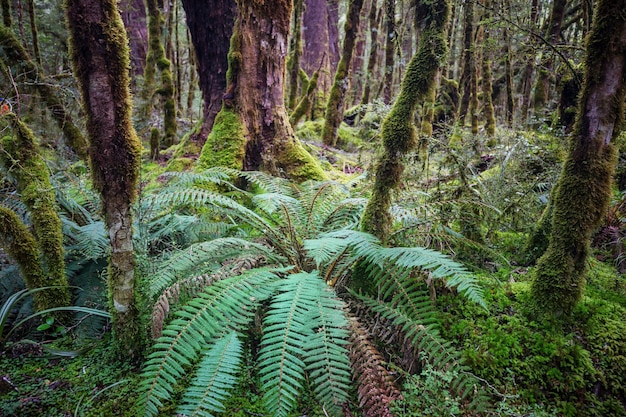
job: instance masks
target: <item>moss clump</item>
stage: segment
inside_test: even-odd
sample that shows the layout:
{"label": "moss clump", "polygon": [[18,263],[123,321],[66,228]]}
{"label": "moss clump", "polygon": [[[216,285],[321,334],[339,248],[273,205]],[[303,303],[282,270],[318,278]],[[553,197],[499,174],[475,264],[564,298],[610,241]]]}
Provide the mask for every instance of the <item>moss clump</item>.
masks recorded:
{"label": "moss clump", "polygon": [[319,161],[313,157],[304,147],[301,143],[294,138],[293,140],[288,140],[284,145],[285,148],[280,153],[278,159],[278,166],[283,169],[289,178],[296,182],[302,182],[308,180],[317,180],[315,181],[327,180],[329,177],[322,168]]}
{"label": "moss clump", "polygon": [[201,170],[212,167],[221,166],[241,170],[245,154],[246,138],[246,131],[240,116],[232,109],[224,107],[216,116],[213,128],[204,145],[197,163],[197,168]]}

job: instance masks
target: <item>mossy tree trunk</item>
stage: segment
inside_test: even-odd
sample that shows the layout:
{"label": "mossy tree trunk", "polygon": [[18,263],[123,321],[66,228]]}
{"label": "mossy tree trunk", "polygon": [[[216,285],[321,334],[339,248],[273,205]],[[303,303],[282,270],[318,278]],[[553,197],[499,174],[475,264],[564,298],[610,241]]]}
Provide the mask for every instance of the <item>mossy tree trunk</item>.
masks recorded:
{"label": "mossy tree trunk", "polygon": [[113,331],[121,352],[131,356],[140,354],[143,338],[135,295],[135,265],[132,236],[133,232],[132,203],[136,195],[140,158],[140,143],[131,122],[131,99],[129,87],[129,52],[126,34],[115,0],[66,0],[66,12],[70,35],[71,55],[75,74],[78,80],[87,118],[87,128],[91,142],[90,159],[94,186],[101,194],[105,221],[111,246],[108,274],[108,280],[113,319]]}
{"label": "mossy tree trunk", "polygon": [[200,127],[193,135],[191,139],[199,143],[204,143],[213,126],[216,116],[221,108],[223,95],[226,89],[226,73],[228,66],[228,53],[230,45],[230,38],[232,34],[236,12],[236,5],[234,0],[214,0],[209,2],[202,0],[182,0],[182,4],[186,14],[187,24],[193,45],[199,85],[203,100],[203,120]]}
{"label": "mossy tree trunk", "polygon": [[[54,189],[51,184],[48,168],[36,147],[36,141],[32,131],[12,113],[3,116],[8,117],[14,132],[14,136],[7,136],[2,139],[1,145],[2,155],[0,159],[4,168],[15,180],[17,189],[24,204],[28,207],[32,220],[34,232],[42,263],[41,268],[45,278],[40,280],[36,274],[25,278],[27,284],[37,286],[52,286],[59,287],[46,290],[38,296],[37,308],[41,310],[54,307],[70,306],[71,300],[65,269],[62,223],[57,210]],[[22,270],[35,268],[35,266],[21,265],[27,255],[24,248],[29,245],[30,239],[9,216],[4,219],[14,225],[9,228],[13,239],[25,239],[24,245],[20,251],[21,255],[16,259]],[[10,245],[21,245],[17,241]],[[36,256],[37,262],[40,256]]]}
{"label": "mossy tree trunk", "polygon": [[302,49],[302,21],[305,4],[304,5],[304,0],[294,0],[293,19],[293,32],[290,44],[290,54],[287,65],[288,74],[289,74],[288,84],[289,88],[288,101],[288,108],[293,111],[297,104],[297,98],[298,94],[300,63],[303,50]]}
{"label": "mossy tree trunk", "polygon": [[461,100],[458,107],[459,111],[458,115],[458,119],[461,125],[463,125],[470,105],[471,89],[471,84],[472,76],[475,72],[474,63],[475,65],[473,42],[474,0],[465,0],[463,4],[464,28],[462,65],[462,71],[459,84],[461,92]]}
{"label": "mossy tree trunk", "polygon": [[626,0],[599,0],[596,5],[592,28],[587,43],[587,54],[585,60],[585,76],[574,127],[570,136],[570,150],[557,183],[553,204],[551,236],[547,250],[539,260],[532,286],[533,299],[542,312],[557,315],[570,314],[584,292],[586,266],[591,234],[596,229],[606,212],[611,194],[611,183],[616,157],[616,149],[611,143],[623,128],[624,102],[626,95],[626,18],[624,14]]}
{"label": "mossy tree trunk", "polygon": [[[521,84],[521,95],[520,116],[520,120],[523,124],[527,119],[531,101],[532,83],[533,75],[535,68],[535,61],[534,56],[528,58],[522,71]],[[537,25],[539,5],[539,0],[532,0],[531,4],[529,24],[533,30],[537,30]],[[529,47],[533,52],[537,42],[535,37],[531,36],[529,39]]]}
{"label": "mossy tree trunk", "polygon": [[360,13],[363,4],[363,0],[350,0],[344,28],[345,31],[341,58],[336,71],[333,85],[331,89],[326,107],[325,120],[322,132],[322,141],[329,146],[335,146],[337,141],[337,132],[340,124],[343,118],[343,110],[346,94],[348,87],[348,74],[352,57],[359,25]]}
{"label": "mossy tree trunk", "polygon": [[[554,68],[554,52],[552,50],[543,52],[541,59],[533,94],[533,105],[535,113],[543,111],[548,101],[548,97],[550,89],[550,80],[554,78],[552,72]],[[562,23],[566,12],[567,0],[554,0],[552,6],[547,34],[546,38],[553,46],[557,44],[560,38]]]}
{"label": "mossy tree trunk", "polygon": [[484,23],[483,27],[482,56],[482,80],[481,84],[482,90],[484,125],[486,136],[492,137],[495,133],[496,122],[495,117],[495,111],[492,98],[493,91],[492,82],[492,72],[491,74],[492,61],[490,57],[491,53],[490,32],[491,16],[490,12],[491,4],[489,0],[485,0],[485,11],[482,19]]}
{"label": "mossy tree trunk", "polygon": [[162,14],[163,4],[162,0],[147,0],[148,24],[148,49],[144,71],[144,88],[143,93],[145,101],[145,116],[148,118],[153,108],[153,101],[156,100],[158,110],[163,112],[163,133],[161,143],[161,148],[166,148],[174,144],[177,129],[174,85],[170,60],[166,57],[165,45],[162,28],[165,22]]}
{"label": "mossy tree trunk", "polygon": [[[506,112],[505,116],[508,127],[512,127],[513,125],[515,112],[514,95],[513,87],[512,48],[510,31],[508,27],[502,29],[502,34],[505,51],[503,63],[504,64],[506,93]],[[510,13],[510,0],[505,0],[504,7]]]}
{"label": "mossy tree trunk", "polygon": [[[243,136],[245,149],[243,160],[239,166],[246,170],[263,170],[276,175],[283,175],[297,181],[309,179],[322,179],[327,177],[318,163],[305,149],[295,136],[288,117],[284,101],[284,87],[286,59],[292,7],[291,0],[238,0],[238,15],[233,33],[229,55],[229,62],[227,95],[222,110],[225,124],[218,126],[217,119],[213,130],[227,131],[231,129],[240,132],[237,137],[209,138],[202,153],[212,152],[213,147],[228,147],[224,142],[233,141],[242,143],[239,137]],[[229,126],[236,122],[241,126]]]}
{"label": "mossy tree trunk", "polygon": [[372,0],[372,3],[368,18],[369,19],[370,35],[370,52],[368,57],[365,83],[362,96],[360,102],[361,105],[369,104],[372,85],[375,80],[375,71],[377,63],[378,51],[378,34],[380,25],[382,9],[377,8],[377,2]]}
{"label": "mossy tree trunk", "polygon": [[385,63],[383,79],[383,102],[388,105],[392,100],[392,90],[394,66],[394,56],[396,49],[396,21],[395,23],[396,4],[395,0],[384,0],[385,20],[384,18],[386,35],[385,40]]}
{"label": "mossy tree trunk", "polygon": [[379,237],[383,242],[387,241],[392,225],[390,210],[392,192],[399,186],[403,170],[402,157],[415,148],[417,141],[417,132],[413,122],[413,117],[417,104],[425,99],[433,87],[438,74],[447,59],[447,28],[450,12],[450,0],[425,0],[418,2],[417,16],[421,16],[419,23],[422,28],[417,54],[412,57],[405,74],[398,97],[382,126],[382,140],[384,147],[384,152],[376,167],[373,193],[364,212],[361,225],[362,229]]}
{"label": "mossy tree trunk", "polygon": [[87,160],[87,149],[88,145],[87,141],[80,130],[74,123],[70,114],[65,108],[61,100],[56,91],[54,84],[40,81],[46,79],[35,63],[30,59],[29,55],[11,29],[0,25],[0,47],[2,47],[7,60],[7,64],[19,67],[21,71],[25,74],[29,82],[33,84],[45,102],[51,115],[63,133],[66,140],[67,145],[83,159]]}
{"label": "mossy tree trunk", "polygon": [[37,63],[40,69],[42,67],[42,62],[39,45],[39,39],[37,26],[36,19],[34,1],[32,0],[27,0],[26,4],[30,22],[32,42],[33,54]]}

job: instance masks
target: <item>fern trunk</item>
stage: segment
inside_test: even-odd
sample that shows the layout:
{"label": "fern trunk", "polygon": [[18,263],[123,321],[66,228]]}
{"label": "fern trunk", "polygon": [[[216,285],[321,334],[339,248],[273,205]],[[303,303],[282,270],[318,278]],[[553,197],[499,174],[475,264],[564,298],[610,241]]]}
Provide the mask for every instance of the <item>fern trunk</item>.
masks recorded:
{"label": "fern trunk", "polygon": [[101,193],[105,220],[111,245],[108,278],[114,335],[122,352],[131,356],[140,353],[143,338],[135,296],[135,266],[133,246],[133,222],[131,205],[136,196],[140,158],[140,143],[131,122],[131,98],[129,88],[129,54],[126,35],[115,0],[67,0],[66,5],[67,19],[70,33],[71,55],[75,73],[78,79],[87,117],[87,129],[91,140],[90,157],[94,187]]}
{"label": "fern trunk", "polygon": [[622,12],[626,7],[626,0],[601,0],[596,5],[592,29],[587,42],[587,55],[585,61],[585,77],[576,120],[570,139],[570,150],[557,183],[553,205],[551,236],[546,253],[539,259],[532,287],[533,299],[542,312],[558,315],[569,315],[582,296],[585,286],[586,264],[591,235],[606,213],[611,193],[611,182],[617,153],[611,142],[621,132],[626,94],[626,21]]}

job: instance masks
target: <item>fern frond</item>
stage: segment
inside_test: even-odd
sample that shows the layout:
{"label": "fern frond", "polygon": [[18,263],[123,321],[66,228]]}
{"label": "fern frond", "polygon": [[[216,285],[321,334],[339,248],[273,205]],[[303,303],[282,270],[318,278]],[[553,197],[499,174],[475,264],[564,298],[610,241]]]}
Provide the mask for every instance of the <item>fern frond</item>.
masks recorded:
{"label": "fern frond", "polygon": [[311,311],[315,308],[319,294],[319,287],[315,281],[319,279],[316,273],[309,273],[304,272],[290,275],[280,283],[280,292],[272,298],[270,306],[263,321],[264,329],[258,361],[265,405],[272,416],[283,417],[289,414],[296,404],[305,374],[305,364],[302,359],[304,352],[303,347],[312,331],[309,320]]}
{"label": "fern frond", "polygon": [[394,384],[393,379],[384,365],[385,361],[380,353],[367,337],[367,331],[361,326],[356,318],[350,318],[350,326],[351,334],[349,350],[353,376],[357,383],[359,405],[363,412],[364,417],[393,417],[389,406],[392,401],[401,397],[400,392]]}
{"label": "fern frond", "polygon": [[80,226],[64,217],[61,217],[65,235],[74,243],[68,249],[78,251],[83,259],[89,259],[94,260],[106,257],[110,249],[110,242],[106,230],[105,225],[103,221],[92,221]]}
{"label": "fern frond", "polygon": [[462,399],[471,399],[472,406],[479,407],[487,402],[485,393],[481,390],[479,381],[467,372],[467,367],[463,365],[460,353],[452,347],[450,342],[445,341],[440,337],[436,325],[427,325],[415,320],[402,308],[397,308],[383,302],[359,295],[353,294],[364,304],[390,321],[395,325],[400,327],[404,335],[416,349],[423,353],[425,358],[435,369],[445,371],[455,371],[458,375],[458,379],[451,382],[451,387]]}
{"label": "fern frond", "polygon": [[348,324],[344,311],[344,304],[336,296],[334,291],[318,278],[311,277],[319,295],[316,308],[312,312],[310,320],[314,327],[304,346],[304,361],[306,365],[306,370],[312,383],[314,393],[319,403],[323,404],[329,414],[338,416],[342,415],[342,405],[348,401],[351,369],[347,349],[343,346],[348,343],[349,333],[347,329]]}
{"label": "fern frond", "polygon": [[266,300],[274,290],[274,286],[278,278],[277,274],[285,271],[276,269],[256,269],[238,276],[225,279],[217,282],[176,312],[176,318],[166,326],[162,335],[154,345],[155,351],[149,355],[142,371],[142,380],[139,386],[140,394],[138,403],[145,416],[155,416],[163,402],[169,400],[174,391],[174,387],[184,374],[184,367],[196,362],[199,351],[226,326],[244,326],[252,319],[258,305]]}
{"label": "fern frond", "polygon": [[196,374],[190,386],[186,391],[182,399],[182,404],[177,408],[177,413],[187,416],[213,417],[213,413],[224,412],[223,400],[230,395],[229,390],[235,385],[242,357],[242,345],[237,336],[236,331],[217,340],[210,349],[206,350],[200,363]]}
{"label": "fern frond", "polygon": [[171,303],[178,303],[182,296],[187,299],[194,297],[205,288],[217,281],[225,278],[242,274],[245,271],[258,267],[261,261],[262,257],[254,258],[241,258],[225,264],[214,273],[209,275],[194,276],[177,282],[165,289],[154,304],[151,316],[152,339],[156,340],[161,336],[164,323],[169,314]]}
{"label": "fern frond", "polygon": [[185,278],[191,275],[198,275],[197,267],[205,263],[223,261],[230,258],[239,257],[245,254],[252,255],[262,255],[270,262],[280,263],[282,258],[265,245],[260,244],[237,238],[220,238],[192,245],[183,251],[178,252],[165,260],[157,269],[157,273],[149,279],[146,292],[152,299],[180,278]]}

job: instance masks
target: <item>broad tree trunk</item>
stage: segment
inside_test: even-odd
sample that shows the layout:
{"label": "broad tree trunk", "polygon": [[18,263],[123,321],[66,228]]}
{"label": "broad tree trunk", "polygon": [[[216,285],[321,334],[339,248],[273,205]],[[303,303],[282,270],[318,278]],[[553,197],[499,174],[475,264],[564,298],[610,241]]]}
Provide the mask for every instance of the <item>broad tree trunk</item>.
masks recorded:
{"label": "broad tree trunk", "polygon": [[200,143],[204,143],[214,123],[215,118],[221,107],[222,99],[226,89],[226,73],[228,66],[228,53],[230,45],[230,38],[232,34],[236,12],[236,6],[234,0],[182,0],[182,4],[186,14],[187,23],[194,47],[199,86],[203,96],[203,121],[200,129],[194,135],[192,139]]}
{"label": "broad tree trunk", "polygon": [[338,128],[343,118],[343,110],[348,83],[348,74],[352,57],[359,25],[360,11],[363,4],[363,0],[349,0],[348,11],[344,28],[345,32],[341,59],[338,66],[326,107],[325,120],[322,132],[322,139],[325,144],[331,146],[336,146]]}
{"label": "broad tree trunk", "polygon": [[216,118],[215,125],[203,149],[200,160],[201,166],[227,165],[248,170],[263,170],[276,175],[284,175],[296,181],[327,178],[318,162],[308,153],[297,139],[290,124],[284,101],[284,89],[285,69],[292,5],[291,0],[237,0],[238,12],[229,54],[228,84],[222,109]]}
{"label": "broad tree trunk", "polygon": [[626,8],[626,0],[599,0],[596,5],[592,28],[587,43],[587,55],[585,61],[585,77],[578,108],[578,113],[570,139],[570,149],[554,194],[551,236],[548,248],[537,264],[536,275],[531,288],[533,299],[542,311],[555,315],[570,314],[584,292],[586,266],[591,234],[600,223],[607,210],[611,193],[611,182],[616,160],[616,150],[611,142],[622,131],[626,93],[626,20],[623,13]]}
{"label": "broad tree trunk", "polygon": [[331,16],[329,2],[326,0],[305,0],[305,8],[303,16],[303,34],[304,42],[301,66],[309,76],[319,69],[318,94],[313,105],[313,119],[322,115],[332,84],[339,57],[337,20],[334,20],[334,12]]}
{"label": "broad tree trunk", "polygon": [[136,195],[136,188],[138,180],[141,146],[131,122],[131,99],[129,87],[129,53],[126,34],[115,0],[68,0],[66,10],[71,45],[71,55],[75,73],[78,79],[87,117],[87,128],[91,142],[90,155],[94,187],[101,193],[105,221],[111,244],[108,278],[113,317],[113,332],[122,352],[131,356],[139,354],[143,338],[135,297],[135,265],[132,236],[133,232],[132,203]]}

